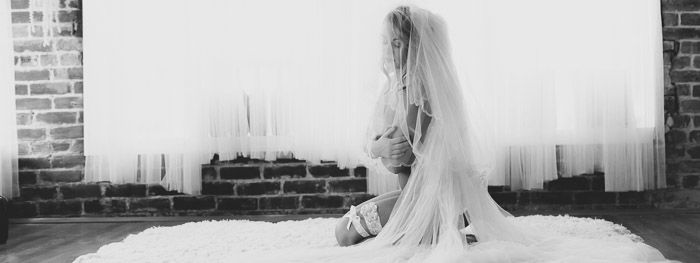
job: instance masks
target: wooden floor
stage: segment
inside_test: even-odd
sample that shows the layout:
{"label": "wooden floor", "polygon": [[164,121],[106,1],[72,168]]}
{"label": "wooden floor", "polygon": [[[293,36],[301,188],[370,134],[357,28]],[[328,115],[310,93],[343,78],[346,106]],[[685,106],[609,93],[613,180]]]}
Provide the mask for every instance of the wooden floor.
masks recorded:
{"label": "wooden floor", "polygon": [[[93,252],[103,245],[124,239],[127,235],[140,232],[152,226],[171,226],[193,221],[230,219],[234,217],[161,217],[157,218],[76,218],[54,219],[21,219],[12,221],[10,227],[10,238],[7,244],[0,246],[0,263],[63,262],[71,262],[80,255]],[[567,212],[571,215],[601,218],[623,225],[639,236],[643,237],[646,243],[660,250],[667,258],[689,263],[700,262],[700,210],[686,211],[632,210],[630,211],[587,211]],[[294,216],[261,216],[235,217],[235,219],[261,220],[275,222],[285,220],[294,220],[315,217],[307,215]],[[520,212],[515,215],[524,215],[530,213]],[[323,215],[329,217],[339,215]]]}

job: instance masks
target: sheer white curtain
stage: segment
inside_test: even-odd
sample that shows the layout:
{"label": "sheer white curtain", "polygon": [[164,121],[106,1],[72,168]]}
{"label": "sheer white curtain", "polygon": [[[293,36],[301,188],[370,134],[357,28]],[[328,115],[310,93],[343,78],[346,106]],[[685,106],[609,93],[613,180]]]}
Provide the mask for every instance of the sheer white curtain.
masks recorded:
{"label": "sheer white curtain", "polygon": [[0,120],[0,195],[10,198],[19,196],[18,175],[18,159],[15,99],[14,78],[13,48],[10,3],[10,1],[3,1],[0,4],[0,88]]}
{"label": "sheer white curtain", "polygon": [[85,109],[86,180],[98,181],[159,183],[188,193],[198,193],[200,185],[200,165],[209,161],[213,153],[219,153],[222,159],[233,159],[238,154],[271,160],[279,154],[293,153],[294,157],[311,161],[336,160],[342,166],[356,166],[362,159],[362,138],[376,78],[379,74],[381,17],[388,8],[366,8],[369,1],[314,0],[286,1],[275,0],[247,1],[205,0],[196,2],[180,0],[110,0],[84,2],[84,43]]}
{"label": "sheer white curtain", "polygon": [[605,173],[605,191],[641,190],[665,187],[665,164],[663,127],[662,42],[659,0],[576,1],[539,0],[529,1],[506,0],[490,1],[468,1],[460,10],[442,7],[450,23],[458,67],[462,69],[462,84],[476,86],[474,96],[480,99],[487,118],[493,126],[494,141],[498,150],[496,171],[490,179],[490,184],[509,185],[514,189],[542,188],[543,182],[557,178],[557,169],[562,177],[600,171]]}
{"label": "sheer white curtain", "polygon": [[[282,0],[203,1],[129,0],[84,2],[84,35],[85,115],[86,179],[98,181],[162,183],[172,189],[197,194],[200,186],[199,166],[217,152],[226,160],[240,154],[273,160],[278,153],[293,152],[296,158],[311,160],[336,160],[343,166],[354,166],[362,161],[361,141],[379,75],[381,20],[389,9],[404,1]],[[491,122],[483,127],[484,138],[494,140],[499,164],[489,184],[509,184],[515,189],[541,188],[543,182],[557,178],[557,169],[565,176],[601,170],[606,174],[606,190],[637,190],[665,186],[662,125],[660,10],[657,0],[575,1],[538,0],[525,2],[515,0],[431,1],[411,1],[446,17],[462,85],[471,85],[476,103],[467,105]],[[391,177],[370,174],[370,191],[375,192],[378,184],[389,190]]]}

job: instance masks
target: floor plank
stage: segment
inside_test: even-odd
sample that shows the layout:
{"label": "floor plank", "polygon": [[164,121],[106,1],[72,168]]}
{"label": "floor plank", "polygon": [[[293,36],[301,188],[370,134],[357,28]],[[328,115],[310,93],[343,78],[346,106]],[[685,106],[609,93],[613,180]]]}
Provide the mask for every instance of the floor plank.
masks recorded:
{"label": "floor plank", "polygon": [[[16,219],[12,221],[9,231],[10,238],[7,244],[0,246],[0,263],[49,262],[71,262],[78,256],[96,251],[105,244],[120,241],[130,234],[138,233],[153,226],[172,226],[195,221],[233,219],[257,220],[275,222],[287,220],[297,220],[318,216],[316,215],[289,215],[285,216],[260,216],[207,218],[197,217],[113,218],[84,218]],[[584,211],[566,212],[571,215],[600,218],[620,224],[644,239],[646,243],[660,250],[667,258],[687,262],[694,262],[700,258],[700,211],[692,210],[685,211],[673,210],[631,210]],[[516,215],[534,214],[531,212],[520,212]],[[323,215],[323,217],[337,217],[340,215]],[[554,211],[546,214],[559,214]]]}

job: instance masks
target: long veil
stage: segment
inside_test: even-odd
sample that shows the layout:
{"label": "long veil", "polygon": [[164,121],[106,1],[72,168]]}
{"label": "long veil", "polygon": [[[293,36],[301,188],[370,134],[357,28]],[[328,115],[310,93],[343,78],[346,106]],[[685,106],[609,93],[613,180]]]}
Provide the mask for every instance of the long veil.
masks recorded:
{"label": "long veil", "polygon": [[[410,176],[393,209],[390,218],[379,234],[373,239],[349,248],[338,250],[315,251],[313,255],[304,255],[297,259],[293,254],[305,253],[298,250],[290,254],[287,260],[297,262],[382,262],[401,261],[424,262],[442,262],[449,258],[457,259],[463,256],[467,243],[465,235],[460,232],[466,217],[479,242],[496,240],[527,244],[537,239],[530,231],[526,231],[509,220],[509,215],[489,195],[487,189],[487,176],[493,169],[493,152],[488,147],[488,142],[477,136],[478,121],[469,118],[464,103],[462,91],[452,59],[445,21],[437,15],[415,6],[402,6],[392,11],[387,18],[384,37],[384,54],[382,66],[386,80],[374,109],[374,113],[367,132],[367,142],[373,140],[390,126],[398,127],[398,134],[405,136],[409,141],[414,155],[394,163],[383,163],[378,159],[367,162],[369,167],[387,172],[394,166],[411,166]],[[392,37],[400,33],[408,37],[408,51],[402,56],[394,56],[391,51]],[[408,32],[396,32],[391,19],[408,27]]]}
{"label": "long veil", "polygon": [[[407,184],[402,191],[389,220],[375,240],[400,245],[414,245],[461,246],[467,242],[457,229],[464,225],[461,217],[464,213],[478,239],[483,241],[496,240],[527,242],[533,237],[525,234],[506,218],[508,214],[489,196],[487,189],[487,176],[493,169],[494,156],[487,139],[477,136],[478,121],[466,111],[463,94],[452,59],[445,21],[439,16],[427,10],[412,6],[402,6],[392,11],[387,17],[385,29],[385,55],[383,68],[387,78],[387,84],[383,92],[384,98],[378,102],[375,118],[368,134],[368,141],[392,124],[398,127],[403,135],[409,139],[415,158],[407,159],[411,166],[411,173]],[[400,35],[408,39],[407,54],[397,56],[390,49],[392,38]],[[396,165],[406,165],[405,161]]]}

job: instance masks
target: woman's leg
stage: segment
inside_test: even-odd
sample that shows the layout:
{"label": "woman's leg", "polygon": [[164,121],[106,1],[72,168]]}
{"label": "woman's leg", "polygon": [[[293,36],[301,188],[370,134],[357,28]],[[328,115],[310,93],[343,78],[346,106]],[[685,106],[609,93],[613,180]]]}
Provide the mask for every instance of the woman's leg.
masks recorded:
{"label": "woman's leg", "polygon": [[[375,208],[372,204],[376,205],[376,212],[379,218],[379,222],[382,226],[386,224],[392,211],[397,199],[401,192],[401,190],[397,190],[392,192],[386,193],[366,201],[356,207],[355,215],[359,217],[361,226],[365,232],[371,234],[364,215],[360,212],[364,206],[369,205],[367,209],[371,209]],[[353,225],[348,226],[348,222],[352,219],[344,217],[339,220],[335,230],[336,238],[340,246],[348,246],[356,244],[365,239],[357,231]],[[356,222],[352,222],[351,224],[356,224]]]}
{"label": "woman's leg", "polygon": [[[389,219],[390,216],[398,197],[401,193],[401,190],[397,190],[377,196],[358,205],[358,211],[356,211],[356,215],[360,217],[361,227],[366,231],[364,232],[369,233],[367,223],[363,215],[360,214],[359,208],[372,203],[376,204],[377,213],[379,218],[380,223],[383,227]],[[351,219],[343,216],[336,226],[336,239],[341,246],[347,246],[356,244],[365,239],[353,226],[348,227],[348,223]],[[407,183],[410,173],[410,167],[398,173],[399,186],[402,190]]]}

